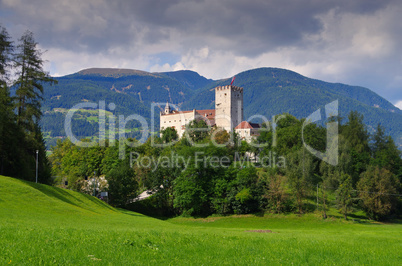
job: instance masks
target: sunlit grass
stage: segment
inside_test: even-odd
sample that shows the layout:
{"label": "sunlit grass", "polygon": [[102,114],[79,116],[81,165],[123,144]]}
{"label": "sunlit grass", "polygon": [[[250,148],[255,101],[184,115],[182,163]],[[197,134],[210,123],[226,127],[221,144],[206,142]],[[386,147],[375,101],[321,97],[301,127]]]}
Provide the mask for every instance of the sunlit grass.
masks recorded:
{"label": "sunlit grass", "polygon": [[[337,218],[324,220],[314,214],[301,216],[293,215],[266,215],[262,217],[251,215],[223,217],[211,217],[198,219],[178,217],[164,221],[127,211],[115,209],[92,197],[67,190],[26,182],[0,176],[0,264],[88,264],[110,264],[114,265],[137,264],[305,264],[347,264],[396,265],[402,261],[402,224],[360,223],[346,222]],[[246,232],[253,229],[270,230],[274,233]]]}

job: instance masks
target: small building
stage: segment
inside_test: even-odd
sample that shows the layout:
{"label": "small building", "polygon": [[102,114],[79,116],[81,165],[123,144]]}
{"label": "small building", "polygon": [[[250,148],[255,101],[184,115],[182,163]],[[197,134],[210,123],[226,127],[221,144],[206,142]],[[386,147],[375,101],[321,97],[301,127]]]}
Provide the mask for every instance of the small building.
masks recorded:
{"label": "small building", "polygon": [[252,139],[257,137],[259,134],[260,125],[256,123],[246,122],[248,121],[242,121],[237,127],[236,125],[235,131],[239,136],[241,140],[244,140],[248,142],[251,142]]}

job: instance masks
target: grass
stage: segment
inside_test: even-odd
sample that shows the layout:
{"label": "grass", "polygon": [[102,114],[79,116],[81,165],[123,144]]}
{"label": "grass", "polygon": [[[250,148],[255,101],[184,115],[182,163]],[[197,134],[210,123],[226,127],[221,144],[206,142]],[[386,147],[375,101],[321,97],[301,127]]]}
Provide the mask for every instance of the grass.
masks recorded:
{"label": "grass", "polygon": [[[163,221],[132,212],[113,208],[90,196],[58,188],[41,185],[0,176],[0,264],[68,264],[89,265],[176,264],[206,264],[210,265],[225,264],[336,264],[398,265],[402,260],[402,225],[365,222],[357,223],[334,219],[321,220],[318,215],[311,214],[302,216],[292,215],[266,215],[261,217],[250,215],[224,217],[192,218],[179,217]],[[245,232],[254,229],[270,229],[273,233]]]}

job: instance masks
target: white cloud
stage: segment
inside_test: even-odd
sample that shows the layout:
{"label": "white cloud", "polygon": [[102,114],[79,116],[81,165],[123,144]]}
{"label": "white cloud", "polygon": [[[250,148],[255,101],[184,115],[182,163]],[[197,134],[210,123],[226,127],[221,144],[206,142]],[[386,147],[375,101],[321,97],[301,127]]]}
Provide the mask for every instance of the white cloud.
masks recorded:
{"label": "white cloud", "polygon": [[394,105],[401,110],[402,110],[402,100],[399,101]]}

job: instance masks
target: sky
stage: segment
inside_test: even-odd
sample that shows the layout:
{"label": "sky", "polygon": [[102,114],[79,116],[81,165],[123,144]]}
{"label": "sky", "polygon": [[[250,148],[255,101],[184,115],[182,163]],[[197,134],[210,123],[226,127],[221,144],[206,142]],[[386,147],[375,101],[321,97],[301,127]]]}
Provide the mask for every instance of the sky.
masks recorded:
{"label": "sky", "polygon": [[402,21],[400,17],[402,10],[402,1],[397,0],[210,0],[37,0],[0,0],[0,24],[5,27],[15,41],[27,30],[32,31],[46,60],[45,69],[53,76],[60,76],[77,72],[89,67],[126,68],[157,72],[191,69],[208,78],[215,79],[228,78],[242,71],[260,67],[274,67],[288,69],[309,77],[327,81],[367,87],[402,109]]}

